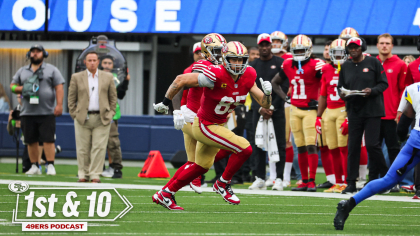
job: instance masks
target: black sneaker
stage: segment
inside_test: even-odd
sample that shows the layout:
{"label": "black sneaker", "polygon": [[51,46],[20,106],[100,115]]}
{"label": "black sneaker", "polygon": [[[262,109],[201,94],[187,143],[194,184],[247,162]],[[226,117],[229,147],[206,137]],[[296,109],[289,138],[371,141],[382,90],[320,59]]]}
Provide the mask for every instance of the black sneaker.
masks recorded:
{"label": "black sneaker", "polygon": [[331,182],[327,181],[323,183],[318,185],[317,188],[324,188],[328,189],[332,187],[333,185]]}
{"label": "black sneaker", "polygon": [[340,193],[345,194],[353,194],[357,193],[357,191],[356,187],[354,183],[352,184],[349,183],[345,189]]}
{"label": "black sneaker", "polygon": [[338,203],[337,207],[337,211],[334,220],[334,226],[336,230],[343,230],[345,222],[349,215],[350,211],[349,200],[342,200]]}
{"label": "black sneaker", "polygon": [[114,169],[114,173],[112,177],[113,178],[122,178],[122,171],[119,169]]}

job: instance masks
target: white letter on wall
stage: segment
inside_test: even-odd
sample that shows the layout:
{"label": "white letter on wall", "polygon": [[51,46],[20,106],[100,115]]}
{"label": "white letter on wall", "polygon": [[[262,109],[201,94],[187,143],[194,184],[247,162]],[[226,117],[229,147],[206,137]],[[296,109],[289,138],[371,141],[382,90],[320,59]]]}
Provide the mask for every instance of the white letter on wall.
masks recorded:
{"label": "white letter on wall", "polygon": [[[17,0],[13,6],[12,13],[12,18],[14,23],[16,27],[22,30],[30,31],[40,29],[38,28],[42,27],[45,22],[45,4],[40,0]],[[31,20],[24,19],[22,14],[24,9],[28,7],[32,7],[35,11],[35,18]]]}
{"label": "white letter on wall", "polygon": [[[137,3],[133,0],[116,0],[112,2],[111,7],[111,14],[115,19],[111,19],[110,22],[112,29],[118,32],[130,32],[134,30],[137,25],[137,16],[135,12],[136,10],[137,12]],[[119,20],[126,20],[126,22],[123,22]]]}
{"label": "white letter on wall", "polygon": [[181,1],[179,0],[157,0],[156,3],[155,26],[155,30],[158,31],[180,31],[180,23],[177,19],[177,13],[181,8]]}
{"label": "white letter on wall", "polygon": [[83,3],[83,17],[82,21],[78,21],[77,16],[77,0],[68,0],[68,21],[70,26],[73,30],[77,32],[81,32],[86,31],[89,27],[91,23],[92,19],[92,0],[84,0]]}

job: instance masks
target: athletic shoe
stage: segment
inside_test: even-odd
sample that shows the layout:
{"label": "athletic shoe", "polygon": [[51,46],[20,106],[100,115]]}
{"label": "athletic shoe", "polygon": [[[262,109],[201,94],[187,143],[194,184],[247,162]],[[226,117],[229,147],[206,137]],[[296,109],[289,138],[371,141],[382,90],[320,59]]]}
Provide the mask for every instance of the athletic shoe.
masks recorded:
{"label": "athletic shoe", "polygon": [[201,184],[201,174],[200,176],[196,178],[191,182],[190,183],[191,190],[192,188],[196,193],[200,194],[202,193]]}
{"label": "athletic shoe", "polygon": [[114,168],[110,167],[109,167],[103,171],[101,175],[103,177],[112,177],[114,174]]}
{"label": "athletic shoe", "polygon": [[416,188],[415,190],[415,185],[403,185],[405,186],[401,186],[401,189],[406,192],[411,193],[411,192],[415,192]]}
{"label": "athletic shoe", "polygon": [[318,185],[318,186],[315,187],[322,188],[327,188],[328,189],[332,187],[333,185],[331,182],[327,181],[323,183]]}
{"label": "athletic shoe", "polygon": [[357,190],[355,184],[352,184],[348,183],[348,184],[344,190],[343,189],[341,193],[344,194],[353,194],[357,193]]}
{"label": "athletic shoe", "polygon": [[176,202],[174,198],[174,194],[171,193],[165,190],[162,190],[159,195],[159,193],[154,194],[153,197],[154,202],[159,202],[159,204],[170,210],[184,210],[183,208],[177,205],[176,206]]}
{"label": "athletic shoe", "polygon": [[412,199],[416,199],[419,200],[420,198],[420,190],[417,190],[415,194]]}
{"label": "athletic shoe", "polygon": [[114,169],[114,172],[112,178],[122,178],[122,171],[119,169]]}
{"label": "athletic shoe", "polygon": [[48,164],[47,173],[45,174],[50,175],[56,175],[56,171],[54,165],[52,164]]}
{"label": "athletic shoe", "polygon": [[344,191],[347,186],[346,184],[342,184],[339,188],[334,190],[334,193],[342,193],[343,189]]}
{"label": "athletic shoe", "polygon": [[270,187],[274,186],[275,180],[269,179],[265,181],[265,185],[266,187]]}
{"label": "athletic shoe", "polygon": [[302,182],[301,184],[296,187],[291,189],[291,191],[307,191],[308,187],[308,183],[306,183]]}
{"label": "athletic shoe", "polygon": [[25,174],[30,175],[41,175],[42,173],[38,167],[34,164],[33,164],[30,169],[26,172],[25,173]]}
{"label": "athletic shoe", "polygon": [[291,187],[291,182],[289,181],[283,181],[283,188]]}
{"label": "athletic shoe", "polygon": [[272,189],[273,190],[283,191],[283,183],[281,179],[279,178],[278,177],[275,181],[273,186]]}
{"label": "athletic shoe", "polygon": [[398,186],[398,184],[397,184],[389,191],[392,192],[400,192],[400,190]]}
{"label": "athletic shoe", "polygon": [[360,179],[360,180],[356,182],[356,188],[357,190],[361,190],[366,184],[367,183],[366,179]]}
{"label": "athletic shoe", "polygon": [[349,200],[342,200],[338,203],[337,210],[334,220],[334,226],[336,230],[343,230],[345,222],[349,215],[350,211]]}
{"label": "athletic shoe", "polygon": [[256,179],[249,188],[251,190],[266,190],[265,181],[263,179],[256,177],[255,177]]}
{"label": "athletic shoe", "polygon": [[307,190],[309,192],[316,192],[317,187],[316,186],[315,182],[313,181],[309,182],[308,181]]}
{"label": "athletic shoe", "polygon": [[336,189],[339,189],[341,186],[339,184],[335,184],[337,185],[334,185],[330,188],[326,190],[325,190],[322,192],[329,193],[334,193],[335,188]]}
{"label": "athletic shoe", "polygon": [[234,205],[238,205],[240,202],[239,198],[234,194],[232,189],[231,188],[230,181],[227,183],[217,180],[215,184],[213,186],[213,191],[214,191],[222,196],[224,200],[230,204]]}

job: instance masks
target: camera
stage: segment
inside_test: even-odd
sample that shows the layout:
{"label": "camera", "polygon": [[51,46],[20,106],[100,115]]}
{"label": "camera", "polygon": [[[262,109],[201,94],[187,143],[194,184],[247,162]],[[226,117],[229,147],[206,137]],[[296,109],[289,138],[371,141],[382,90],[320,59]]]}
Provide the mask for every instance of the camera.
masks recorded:
{"label": "camera", "polygon": [[20,120],[20,115],[21,107],[20,105],[16,105],[18,106],[13,110],[12,115],[12,119],[18,121],[16,120]]}

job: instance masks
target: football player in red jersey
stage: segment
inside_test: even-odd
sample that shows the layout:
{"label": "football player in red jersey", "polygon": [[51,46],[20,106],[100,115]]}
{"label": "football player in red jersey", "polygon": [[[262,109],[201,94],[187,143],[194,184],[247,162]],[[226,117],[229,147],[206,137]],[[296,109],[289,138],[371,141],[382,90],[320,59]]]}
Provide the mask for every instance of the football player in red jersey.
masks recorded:
{"label": "football player in red jersey", "polygon": [[[183,92],[181,91],[173,98],[174,116],[174,124],[176,129],[182,129],[184,136],[184,142],[188,160],[184,165],[180,167],[171,179],[163,189],[173,182],[180,174],[181,172],[195,161],[195,153],[197,141],[193,138],[192,131],[192,124],[200,107],[200,102],[203,90],[201,87],[193,87],[188,90],[187,100],[186,105],[180,106],[180,98]],[[223,36],[215,33],[212,33],[205,36],[199,44],[194,46],[201,50],[196,49],[194,53],[195,54],[194,59],[199,58],[198,55],[202,54],[206,60],[198,60],[183,72],[187,72],[190,67],[192,72],[202,72],[202,69],[212,65],[217,65],[221,56],[221,50],[226,42]],[[190,187],[197,193],[201,193],[201,175],[190,183]]]}
{"label": "football player in red jersey", "polygon": [[[315,179],[318,162],[318,158],[316,144],[316,138],[317,134],[314,126],[317,115],[317,102],[320,84],[321,74],[321,68],[325,63],[321,60],[311,58],[312,48],[312,42],[309,37],[302,35],[298,35],[292,41],[290,47],[293,55],[293,59],[288,59],[284,61],[280,74],[273,79],[274,91],[281,96],[282,92],[278,85],[288,78],[292,94],[291,98],[290,121],[292,131],[298,151],[299,166],[300,168],[303,182],[296,188],[291,189],[294,191],[316,191]],[[309,179],[308,176],[308,165],[309,167]]]}
{"label": "football player in red jersey", "polygon": [[219,149],[223,149],[233,153],[230,157],[225,170],[222,176],[213,186],[213,190],[222,195],[223,199],[231,204],[239,204],[240,201],[233,192],[230,185],[230,181],[234,174],[251,155],[252,149],[248,141],[244,138],[235,134],[223,126],[227,119],[228,114],[233,111],[236,106],[244,103],[248,91],[261,106],[268,109],[271,105],[271,94],[272,88],[270,82],[262,82],[263,93],[255,84],[256,76],[256,72],[252,67],[248,67],[248,56],[246,47],[238,42],[230,42],[222,48],[223,66],[211,66],[203,68],[203,72],[199,74],[195,73],[180,75],[176,78],[168,90],[163,101],[158,104],[154,104],[154,109],[161,113],[167,112],[172,98],[178,92],[185,86],[194,87],[203,87],[203,96],[200,104],[202,104],[192,127],[194,138],[198,141],[196,149],[196,155],[195,162],[182,172],[179,177],[166,188],[159,193],[153,196],[154,201],[158,201],[159,204],[171,210],[183,210],[183,208],[178,206],[173,199],[173,195],[181,188],[202,174],[206,173],[213,163],[215,156]]}
{"label": "football player in red jersey", "polygon": [[[194,62],[205,59],[202,53],[201,52],[201,42],[194,43],[192,52],[193,54],[193,58]],[[183,93],[182,94],[182,98],[180,103],[181,105],[182,106],[187,104],[188,89],[184,89]],[[194,64],[193,62],[191,65],[184,70],[183,74],[190,73],[192,72],[192,68]],[[174,101],[173,102],[174,104]]]}
{"label": "football player in red jersey", "polygon": [[287,52],[288,42],[288,38],[283,32],[279,31],[274,31],[274,32],[270,34],[270,36],[272,40],[272,47],[271,52],[276,56],[281,57],[286,60],[286,59],[291,58],[293,57],[291,53]]}

